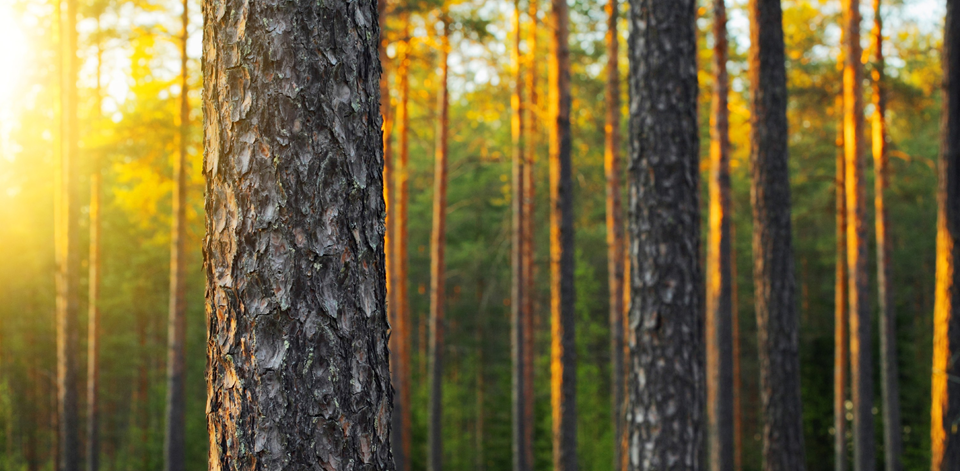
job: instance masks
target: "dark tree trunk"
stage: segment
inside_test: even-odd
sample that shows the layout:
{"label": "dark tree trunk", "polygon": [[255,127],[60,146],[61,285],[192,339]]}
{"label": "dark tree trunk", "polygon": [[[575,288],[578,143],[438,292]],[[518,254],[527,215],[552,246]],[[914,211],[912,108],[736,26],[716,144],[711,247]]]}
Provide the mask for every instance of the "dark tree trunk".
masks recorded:
{"label": "dark tree trunk", "polygon": [[574,252],[573,196],[570,121],[571,94],[570,85],[569,32],[569,10],[566,0],[551,0],[551,14],[553,23],[550,65],[549,105],[550,155],[549,162],[550,194],[551,336],[551,387],[553,459],[555,471],[577,471],[576,378]]}
{"label": "dark tree trunk", "polygon": [[394,470],[390,444],[391,391],[388,359],[385,293],[381,118],[379,111],[378,19],[375,1],[301,1],[272,5],[234,0],[219,2],[204,0],[204,56],[206,219],[204,254],[206,276],[208,420],[210,470],[339,469]]}
{"label": "dark tree trunk", "polygon": [[853,425],[854,471],[871,471],[875,469],[874,421],[872,414],[873,400],[873,376],[871,312],[869,301],[868,260],[868,247],[866,235],[866,200],[863,149],[862,65],[861,61],[859,0],[843,0],[844,100],[845,196],[846,200],[847,246],[849,289],[849,307],[851,397],[853,408]]}
{"label": "dark tree trunk", "polygon": [[189,130],[189,114],[187,57],[188,25],[188,1],[184,0],[182,18],[180,119],[179,154],[174,160],[173,173],[171,250],[168,325],[167,390],[165,416],[164,471],[185,471],[185,331],[186,325],[185,308],[186,193],[187,138]]}
{"label": "dark tree trunk", "polygon": [[624,276],[623,272],[624,244],[621,195],[620,138],[620,112],[619,38],[617,28],[619,0],[608,0],[606,7],[607,18],[606,51],[607,56],[605,100],[606,111],[605,122],[605,156],[604,161],[606,185],[606,229],[608,276],[610,343],[611,361],[611,405],[613,428],[613,471],[625,471],[624,454],[625,439],[623,423],[625,382],[624,355]]}
{"label": "dark tree trunk", "polygon": [[60,42],[61,68],[60,73],[61,117],[59,184],[56,202],[56,300],[58,447],[57,469],[64,471],[78,470],[81,465],[78,427],[77,366],[78,357],[79,261],[78,219],[79,215],[78,186],[79,137],[77,121],[77,83],[78,70],[76,25],[78,9],[77,0],[67,0],[62,11],[59,2],[57,8],[60,13]]}
{"label": "dark tree trunk", "polygon": [[702,453],[704,417],[703,287],[700,262],[699,143],[697,115],[696,0],[631,0],[629,49],[630,67],[630,151],[629,169],[630,197],[629,256],[631,267],[630,343],[628,397],[625,415],[629,436],[630,471],[705,470]]}
{"label": "dark tree trunk", "polygon": [[804,451],[800,389],[799,332],[795,294],[795,278],[790,215],[791,207],[788,161],[787,91],[781,5],[779,0],[750,0],[751,44],[749,57],[751,85],[751,152],[753,227],[755,306],[757,319],[763,440],[763,469],[767,471],[804,470]]}
{"label": "dark tree trunk", "polygon": [[443,451],[442,438],[442,414],[443,344],[443,331],[445,304],[445,259],[447,192],[448,145],[448,110],[449,106],[448,91],[449,19],[443,17],[443,34],[441,38],[440,81],[440,91],[438,95],[438,120],[434,182],[433,211],[433,223],[431,237],[431,287],[429,357],[430,355],[430,384],[428,432],[428,471],[441,471]]}
{"label": "dark tree trunk", "polygon": [[728,54],[725,0],[713,0],[714,24],[714,52],[713,57],[714,79],[711,115],[710,176],[709,186],[710,204],[706,317],[707,412],[709,457],[710,469],[714,471],[734,471],[733,394],[733,361],[731,293],[731,214],[729,145],[728,76],[726,65]]}
{"label": "dark tree trunk", "polygon": [[[733,412],[733,443],[734,449],[733,454],[734,470],[739,471],[743,469],[742,459],[743,451],[743,420],[741,403],[742,397],[741,354],[739,311],[737,258],[736,245],[736,226],[732,217],[730,221],[731,269],[731,326],[732,348],[732,371],[733,379],[732,390]],[[731,214],[733,208],[731,203]]]}
{"label": "dark tree trunk", "polygon": [[839,119],[837,140],[838,152],[836,166],[836,260],[835,285],[835,318],[834,385],[834,431],[835,471],[847,471],[847,438],[846,400],[849,377],[848,370],[849,353],[848,308],[848,289],[846,233],[845,174],[845,160],[843,128],[843,99],[842,94],[837,97],[835,108]]}
{"label": "dark tree trunk", "polygon": [[880,359],[885,463],[886,471],[901,471],[901,466],[902,443],[896,341],[896,326],[893,302],[891,244],[889,236],[889,221],[884,194],[888,186],[888,161],[886,149],[886,141],[884,65],[882,29],[881,0],[873,0],[874,14],[874,26],[872,34],[874,55],[873,88],[874,113],[872,146],[875,172],[875,230],[877,241],[877,268],[878,272]]}
{"label": "dark tree trunk", "polygon": [[936,283],[934,315],[934,346],[932,388],[932,462],[931,469],[935,471],[955,470],[960,466],[960,435],[956,431],[957,419],[960,415],[960,384],[953,379],[960,376],[960,363],[954,360],[960,352],[960,10],[960,0],[947,0],[942,60],[943,68],[943,104],[941,120],[941,144],[937,198],[938,210]]}
{"label": "dark tree trunk", "polygon": [[524,215],[522,223],[523,230],[522,263],[524,286],[523,309],[522,315],[524,363],[523,396],[526,427],[524,441],[528,444],[526,461],[532,469],[534,465],[533,440],[535,427],[534,408],[534,362],[535,354],[534,309],[535,303],[534,238],[534,220],[535,180],[534,165],[536,161],[538,138],[538,124],[541,116],[537,111],[538,51],[537,43],[538,21],[538,0],[529,0],[528,52],[526,69],[528,93],[525,104],[526,118],[524,122],[524,140],[526,156],[523,168],[523,182],[524,198],[522,211]]}

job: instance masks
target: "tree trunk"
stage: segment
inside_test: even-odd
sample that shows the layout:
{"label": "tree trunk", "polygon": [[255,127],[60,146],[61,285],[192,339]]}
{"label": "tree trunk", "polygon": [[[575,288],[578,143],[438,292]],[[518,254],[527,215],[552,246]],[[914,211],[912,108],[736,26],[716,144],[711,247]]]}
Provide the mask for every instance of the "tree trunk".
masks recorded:
{"label": "tree trunk", "polygon": [[607,56],[605,102],[606,108],[605,139],[606,215],[606,231],[608,267],[609,313],[611,364],[611,407],[613,427],[613,470],[623,471],[623,448],[625,443],[623,430],[624,384],[624,340],[623,319],[624,315],[623,234],[620,169],[620,106],[619,39],[617,28],[619,0],[608,0],[606,7],[607,18],[606,47]]}
{"label": "tree trunk", "polygon": [[408,138],[409,62],[410,34],[409,19],[405,13],[402,19],[404,27],[401,40],[398,45],[397,64],[397,77],[399,92],[399,105],[397,109],[396,123],[400,147],[399,158],[393,167],[394,176],[393,187],[394,196],[392,207],[396,211],[392,215],[392,262],[390,304],[394,305],[394,316],[390,339],[392,364],[391,372],[393,385],[396,391],[394,398],[393,435],[398,439],[393,451],[398,471],[410,471],[411,420],[409,392],[410,368],[410,321],[407,309],[407,255],[408,173],[409,147]]}
{"label": "tree trunk", "polygon": [[[743,438],[742,395],[741,354],[739,315],[737,258],[736,245],[736,226],[732,217],[730,222],[731,300],[731,318],[732,356],[732,369],[733,379],[732,390],[733,412],[733,452],[734,470],[742,471]],[[731,200],[731,214],[733,208]]]}
{"label": "tree trunk", "polygon": [[[99,471],[99,410],[98,406],[99,374],[99,330],[100,316],[99,309],[101,274],[101,256],[100,245],[101,223],[101,165],[99,152],[95,150],[91,153],[90,164],[89,244],[88,275],[88,325],[87,406],[87,471]],[[102,53],[100,19],[98,14],[96,31],[97,49],[96,90],[95,117],[101,119],[101,81]],[[34,432],[29,433],[32,442]]]}
{"label": "tree trunk", "polygon": [[270,7],[232,0],[221,3],[205,0],[204,69],[205,122],[206,236],[204,246],[208,323],[207,415],[210,440],[210,470],[323,469],[394,469],[390,445],[391,392],[388,359],[385,293],[381,118],[379,111],[378,27],[376,1],[301,1]]}
{"label": "tree trunk", "polygon": [[714,78],[711,118],[710,171],[709,191],[710,202],[706,321],[707,409],[709,460],[711,471],[733,471],[734,464],[733,455],[733,363],[731,287],[731,214],[729,144],[728,77],[726,66],[728,49],[725,0],[714,0],[714,52],[713,56]]}
{"label": "tree trunk", "polygon": [[933,358],[931,427],[932,461],[931,469],[935,471],[953,470],[960,466],[960,436],[957,432],[957,419],[960,415],[960,383],[954,380],[960,375],[960,363],[954,360],[960,353],[960,271],[960,179],[960,10],[960,1],[949,0],[947,4],[942,57],[943,77],[943,103],[941,121],[941,148],[939,162],[937,199],[938,203],[937,254],[934,320],[934,353]]}
{"label": "tree trunk", "polygon": [[80,447],[78,434],[77,360],[78,356],[79,262],[78,219],[79,215],[78,184],[79,137],[77,119],[77,81],[78,71],[76,22],[78,11],[77,0],[67,0],[60,15],[61,93],[61,125],[60,146],[61,158],[58,176],[58,194],[56,200],[56,301],[58,424],[58,458],[57,468],[62,471],[72,471],[80,468]]}
{"label": "tree trunk", "polygon": [[189,113],[187,57],[188,25],[188,1],[184,0],[182,16],[180,122],[179,153],[173,164],[172,217],[169,300],[166,414],[164,444],[164,471],[185,471],[185,330],[186,326],[185,303],[186,199],[187,140],[189,129]]}
{"label": "tree trunk", "polygon": [[446,233],[448,147],[448,112],[449,104],[448,91],[449,19],[445,17],[441,20],[443,24],[443,34],[441,38],[440,81],[440,91],[438,95],[438,113],[439,117],[436,147],[433,206],[433,223],[431,237],[431,287],[429,356],[430,360],[430,379],[428,448],[429,453],[428,471],[441,471],[443,451],[442,438],[442,407],[443,399],[442,390],[443,368],[443,333],[445,294],[445,255]]}
{"label": "tree trunk", "polygon": [[879,307],[880,320],[879,324],[882,403],[884,431],[884,446],[886,471],[900,471],[902,467],[901,459],[902,445],[896,343],[896,326],[891,278],[891,242],[889,238],[889,220],[884,201],[884,194],[888,185],[888,160],[886,150],[886,138],[884,74],[884,64],[882,31],[881,0],[873,0],[874,13],[873,44],[874,55],[873,86],[874,111],[873,128],[873,154],[875,174],[875,229],[877,241],[877,256]]}
{"label": "tree trunk", "polygon": [[537,87],[538,52],[537,43],[538,21],[538,0],[529,0],[530,23],[528,33],[527,81],[528,93],[525,109],[527,118],[524,124],[524,140],[526,156],[522,170],[524,196],[522,212],[525,218],[521,221],[523,232],[522,237],[523,241],[521,254],[524,285],[523,310],[522,314],[524,366],[523,397],[526,427],[524,441],[528,445],[526,449],[527,455],[525,459],[531,470],[534,466],[533,442],[535,425],[534,410],[534,361],[535,355],[534,290],[535,286],[534,263],[534,227],[535,177],[534,168],[537,152],[539,115],[537,108]]}
{"label": "tree trunk", "polygon": [[752,0],[750,4],[751,24],[751,44],[749,56],[751,85],[751,151],[753,226],[754,280],[760,366],[761,407],[763,418],[763,469],[767,471],[804,470],[804,451],[800,389],[799,332],[795,294],[795,278],[790,215],[791,205],[788,162],[787,92],[781,4],[779,0]]}
{"label": "tree trunk", "polygon": [[511,49],[511,61],[514,68],[514,80],[511,97],[511,136],[512,140],[511,173],[512,194],[511,205],[512,220],[511,225],[511,334],[512,376],[512,433],[513,471],[530,471],[533,465],[527,460],[531,455],[528,429],[533,425],[526,421],[528,417],[526,409],[526,370],[527,364],[524,308],[526,304],[526,289],[524,259],[525,232],[527,215],[523,212],[526,207],[524,186],[526,178],[524,156],[523,87],[520,46],[521,34],[521,14],[519,0],[514,0],[513,31],[513,43]]}
{"label": "tree trunk", "polygon": [[835,471],[847,471],[847,442],[846,438],[847,424],[845,407],[849,377],[848,370],[849,352],[848,343],[849,339],[848,324],[848,285],[847,270],[845,178],[844,128],[842,117],[844,100],[842,94],[837,97],[835,107],[837,116],[842,118],[838,124],[838,133],[836,141],[838,148],[836,168],[836,249],[835,302],[834,405],[834,431]]}
{"label": "tree trunk", "polygon": [[575,321],[573,194],[570,123],[571,93],[570,89],[569,30],[569,12],[566,0],[552,0],[551,12],[553,24],[550,64],[550,157],[549,161],[550,191],[551,334],[551,387],[553,459],[555,471],[577,471],[576,376]]}
{"label": "tree trunk", "polygon": [[[383,196],[385,204],[385,231],[384,242],[387,301],[387,317],[392,329],[397,326],[395,295],[395,267],[393,221],[395,217],[393,156],[392,137],[393,119],[390,98],[389,77],[386,30],[388,0],[378,0],[378,22],[380,30],[378,53],[382,70],[380,80],[380,107],[383,118],[383,149],[384,153],[383,182]],[[395,330],[389,340],[390,349],[391,383],[397,386],[400,378],[398,369],[399,359],[397,343],[400,339]],[[394,413],[391,423],[393,437],[401,437],[400,407],[394,404]],[[395,462],[398,469],[402,469],[402,457],[400,453],[394,453]],[[394,400],[398,399],[400,395],[395,395]],[[399,441],[393,440],[395,444]]]}
{"label": "tree trunk", "polygon": [[847,246],[850,311],[849,309],[851,394],[853,408],[854,471],[867,471],[875,469],[875,451],[872,409],[873,401],[871,330],[871,308],[869,304],[868,260],[866,232],[866,212],[863,146],[862,67],[861,60],[859,1],[843,0],[844,43],[844,108],[845,188],[847,219]]}
{"label": "tree trunk", "polygon": [[629,436],[630,471],[705,470],[702,451],[704,418],[703,299],[700,256],[699,173],[699,142],[697,118],[696,0],[631,0],[629,53],[630,61],[630,163],[630,247],[631,281],[629,381],[626,420]]}

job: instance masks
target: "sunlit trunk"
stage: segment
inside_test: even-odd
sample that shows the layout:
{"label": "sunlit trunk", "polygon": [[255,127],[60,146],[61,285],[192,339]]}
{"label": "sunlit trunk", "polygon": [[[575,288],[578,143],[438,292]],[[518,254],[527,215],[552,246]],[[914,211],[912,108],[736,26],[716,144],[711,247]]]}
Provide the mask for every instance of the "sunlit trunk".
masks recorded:
{"label": "sunlit trunk", "polygon": [[843,98],[842,94],[837,97],[835,106],[836,116],[840,119],[837,126],[838,130],[836,141],[838,148],[836,166],[836,250],[834,343],[834,431],[835,471],[847,471],[847,433],[846,402],[849,377],[848,370],[849,353],[848,310],[848,286],[846,234],[845,169],[843,110]]}

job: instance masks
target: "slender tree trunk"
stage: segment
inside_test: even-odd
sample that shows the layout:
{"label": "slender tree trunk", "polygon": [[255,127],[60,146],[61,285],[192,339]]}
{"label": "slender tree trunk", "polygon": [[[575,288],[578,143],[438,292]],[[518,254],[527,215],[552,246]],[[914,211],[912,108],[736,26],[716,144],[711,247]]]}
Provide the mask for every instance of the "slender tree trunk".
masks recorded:
{"label": "slender tree trunk", "polygon": [[[88,313],[87,426],[87,471],[99,471],[99,415],[98,400],[99,378],[99,344],[100,318],[99,307],[101,276],[101,257],[100,244],[101,222],[101,165],[99,151],[93,150],[90,159],[90,179],[89,230]],[[100,18],[98,14],[96,31],[97,39],[96,100],[96,116],[99,120],[101,109],[101,79],[102,57]]]}
{"label": "slender tree trunk", "polygon": [[630,247],[631,281],[629,381],[626,420],[629,436],[630,471],[705,470],[703,451],[704,402],[703,295],[700,255],[699,174],[699,142],[697,118],[696,31],[696,0],[631,0],[629,53],[630,61],[630,128]]}
{"label": "slender tree trunk", "polygon": [[862,66],[861,61],[859,1],[843,0],[844,44],[844,106],[845,188],[847,219],[847,245],[850,315],[851,397],[853,405],[854,471],[869,471],[875,469],[875,452],[872,409],[873,405],[873,368],[871,342],[871,309],[869,304],[868,261],[866,233],[866,210],[863,147]]}
{"label": "slender tree trunk", "polygon": [[527,299],[524,264],[524,246],[527,239],[524,233],[527,216],[524,212],[526,194],[524,190],[525,179],[523,86],[520,43],[522,35],[521,26],[521,13],[519,0],[514,0],[514,12],[512,21],[513,35],[513,43],[511,49],[511,61],[513,66],[514,80],[511,97],[511,136],[512,140],[511,159],[511,213],[512,217],[511,228],[511,334],[512,378],[512,446],[514,471],[530,471],[533,465],[527,460],[531,455],[528,429],[533,425],[527,422],[526,399],[526,343],[524,309]]}
{"label": "slender tree trunk", "polygon": [[873,0],[874,13],[873,44],[874,55],[873,86],[874,111],[873,128],[873,154],[875,174],[875,227],[877,242],[877,256],[879,307],[880,320],[879,324],[882,402],[884,431],[884,446],[886,471],[900,471],[902,467],[901,459],[902,445],[896,341],[896,327],[891,278],[891,242],[889,238],[889,220],[884,201],[884,194],[888,185],[888,160],[886,150],[886,138],[884,74],[884,64],[882,31],[881,0]]}
{"label": "slender tree trunk", "polygon": [[[741,398],[742,398],[741,355],[740,338],[737,259],[736,244],[736,225],[731,217],[730,224],[730,248],[731,278],[731,318],[732,354],[732,369],[733,379],[732,390],[733,412],[733,452],[734,470],[742,471],[743,434]],[[731,215],[733,210],[731,200]]]}
{"label": "slender tree trunk", "polygon": [[613,443],[614,453],[613,470],[622,471],[624,438],[623,415],[625,385],[624,380],[624,342],[623,338],[624,296],[623,258],[624,260],[620,168],[620,87],[619,64],[619,38],[617,30],[619,0],[608,0],[606,7],[607,18],[606,47],[607,56],[605,102],[606,109],[605,128],[605,157],[604,162],[606,182],[606,231],[608,267],[609,315],[611,359],[611,406],[614,437]]}
{"label": "slender tree trunk", "polygon": [[960,376],[960,362],[955,360],[960,353],[960,268],[960,10],[960,0],[947,0],[942,59],[943,75],[943,104],[941,120],[941,147],[939,159],[937,200],[938,204],[937,253],[934,319],[934,342],[931,419],[932,471],[954,470],[960,465],[960,436],[957,432],[957,422],[960,417],[960,384],[955,379]]}
{"label": "slender tree trunk", "polygon": [[550,191],[551,336],[551,392],[553,439],[554,471],[577,471],[576,377],[574,253],[573,200],[570,117],[571,95],[570,87],[569,32],[569,12],[566,0],[551,0],[552,32],[550,67],[550,157],[549,161]]}
{"label": "slender tree trunk", "polygon": [[751,24],[750,73],[751,83],[751,152],[753,224],[754,282],[760,364],[761,409],[763,416],[763,469],[767,471],[804,470],[804,450],[800,391],[799,328],[796,310],[794,265],[790,214],[791,206],[788,161],[787,93],[781,4],[779,0],[750,0]]}
{"label": "slender tree trunk", "polygon": [[733,363],[731,285],[731,214],[729,144],[728,77],[726,66],[728,47],[725,0],[713,0],[714,16],[714,52],[713,57],[714,79],[711,115],[710,174],[709,188],[710,202],[706,321],[707,409],[709,457],[710,469],[714,471],[732,471],[734,466],[733,451]]}
{"label": "slender tree trunk", "polygon": [[169,302],[166,415],[164,445],[164,471],[185,471],[185,331],[186,325],[185,308],[186,194],[187,141],[189,132],[188,63],[187,48],[189,19],[188,14],[188,0],[183,0],[181,56],[181,87],[179,152],[173,164],[173,188]]}
{"label": "slender tree trunk", "polygon": [[535,180],[534,167],[537,153],[539,113],[537,107],[538,50],[537,45],[538,19],[538,0],[529,0],[528,55],[526,68],[528,92],[525,109],[527,118],[524,124],[524,140],[526,156],[523,168],[523,184],[524,196],[522,212],[524,217],[521,222],[523,230],[522,263],[524,290],[522,319],[523,329],[524,376],[523,381],[524,420],[526,424],[524,442],[528,444],[526,461],[532,470],[534,466],[533,444],[535,424],[534,413],[534,363],[535,353],[534,292],[535,286],[534,263],[534,232]]}
{"label": "slender tree trunk", "polygon": [[398,45],[397,74],[399,97],[396,120],[399,143],[399,160],[394,162],[393,200],[392,207],[395,211],[392,215],[392,268],[390,286],[394,289],[390,295],[395,317],[390,338],[392,355],[394,359],[391,372],[393,385],[397,393],[394,397],[393,434],[398,439],[393,451],[398,471],[410,471],[411,422],[409,392],[410,368],[410,321],[407,309],[407,231],[408,197],[407,168],[409,157],[408,131],[409,67],[410,30],[408,17],[404,13],[402,37]]}
{"label": "slender tree trunk", "polygon": [[61,158],[58,177],[58,193],[56,203],[56,261],[57,268],[56,285],[57,379],[58,401],[58,458],[57,468],[62,471],[72,471],[80,468],[80,448],[78,428],[78,385],[77,381],[79,288],[78,191],[78,165],[77,82],[78,71],[76,22],[78,11],[77,0],[67,0],[63,3],[65,10],[60,14],[61,94],[61,141],[60,146]]}
{"label": "slender tree trunk", "polygon": [[[244,0],[205,1],[204,68],[205,125],[206,235],[205,241],[206,309],[209,318],[207,384],[210,469],[394,469],[390,445],[391,388],[390,383],[383,238],[382,138],[379,105],[378,21],[375,0],[297,1],[270,8],[249,8]],[[284,32],[281,46],[277,25],[302,25]],[[238,44],[245,44],[243,55],[233,54]]]}
{"label": "slender tree trunk", "polygon": [[445,294],[445,261],[448,153],[448,114],[449,102],[447,85],[448,81],[449,29],[449,19],[443,16],[443,34],[441,38],[440,81],[440,91],[438,95],[438,113],[439,117],[436,147],[433,206],[433,223],[431,237],[431,287],[429,357],[430,355],[430,387],[428,431],[429,462],[427,471],[441,471],[443,451],[442,436],[442,407],[443,399],[442,390],[443,368],[443,333]]}
{"label": "slender tree trunk", "polygon": [[[836,268],[835,283],[835,327],[834,376],[834,446],[836,471],[847,471],[847,442],[846,438],[847,426],[846,411],[845,407],[849,377],[848,370],[849,354],[848,305],[846,226],[845,177],[844,126],[842,118],[838,124],[838,133],[836,141],[838,149],[836,164]],[[842,94],[837,97],[835,107],[838,117],[842,117],[843,104],[844,100]]]}

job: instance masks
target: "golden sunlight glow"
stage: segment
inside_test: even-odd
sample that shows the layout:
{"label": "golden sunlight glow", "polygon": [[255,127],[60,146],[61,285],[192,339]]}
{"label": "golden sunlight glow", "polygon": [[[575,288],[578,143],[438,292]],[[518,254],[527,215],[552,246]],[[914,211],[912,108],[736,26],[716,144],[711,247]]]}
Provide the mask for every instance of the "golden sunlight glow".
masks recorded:
{"label": "golden sunlight glow", "polygon": [[0,100],[6,100],[12,97],[20,81],[26,60],[29,46],[26,37],[20,28],[18,19],[19,15],[11,9],[6,2],[0,2],[0,44],[4,45],[0,49],[0,62],[3,66],[4,71],[0,75]]}

